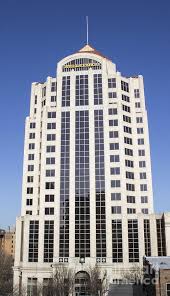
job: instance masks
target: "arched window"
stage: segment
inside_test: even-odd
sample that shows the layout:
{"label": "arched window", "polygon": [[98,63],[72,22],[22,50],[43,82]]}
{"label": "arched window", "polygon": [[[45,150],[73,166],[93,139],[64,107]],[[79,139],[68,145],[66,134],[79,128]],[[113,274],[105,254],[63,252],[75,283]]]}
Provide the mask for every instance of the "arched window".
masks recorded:
{"label": "arched window", "polygon": [[89,284],[90,278],[88,273],[84,271],[79,271],[81,272],[76,273],[75,278],[75,296],[85,296],[90,295],[89,292]]}
{"label": "arched window", "polygon": [[90,68],[94,70],[102,69],[101,68],[101,63],[95,60],[86,58],[80,58],[78,59],[72,60],[64,65],[63,68],[63,72],[68,72],[74,70],[74,71],[78,71],[89,70]]}

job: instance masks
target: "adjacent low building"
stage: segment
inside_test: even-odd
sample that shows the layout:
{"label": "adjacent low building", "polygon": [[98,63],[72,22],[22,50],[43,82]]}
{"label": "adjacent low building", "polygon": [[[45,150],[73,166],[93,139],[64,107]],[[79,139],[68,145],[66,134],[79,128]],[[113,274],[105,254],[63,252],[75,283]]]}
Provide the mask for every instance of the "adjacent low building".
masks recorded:
{"label": "adjacent low building", "polygon": [[161,296],[169,296],[170,294],[170,256],[168,257],[163,256],[159,257],[145,257],[144,260],[144,271],[145,269],[144,278],[144,290],[146,294],[144,295]]}
{"label": "adjacent low building", "polygon": [[0,230],[0,251],[4,253],[4,254],[8,256],[12,256],[14,259],[15,251],[15,228],[10,228],[7,230]]}

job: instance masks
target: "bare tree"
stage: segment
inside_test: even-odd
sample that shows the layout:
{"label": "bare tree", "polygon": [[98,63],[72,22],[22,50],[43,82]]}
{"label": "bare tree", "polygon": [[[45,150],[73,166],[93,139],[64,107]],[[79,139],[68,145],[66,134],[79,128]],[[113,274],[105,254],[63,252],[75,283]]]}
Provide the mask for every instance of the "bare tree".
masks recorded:
{"label": "bare tree", "polygon": [[0,295],[6,296],[7,295],[12,295],[13,289],[13,268],[12,270],[13,264],[13,258],[10,256],[8,256],[1,251],[0,254]]}
{"label": "bare tree", "polygon": [[75,272],[73,272],[73,270],[62,265],[58,265],[55,269],[55,274],[52,279],[50,279],[48,283],[44,289],[43,295],[46,296],[66,296],[72,294],[72,296],[74,291],[75,277]]}
{"label": "bare tree", "polygon": [[98,296],[96,295],[104,296],[107,290],[107,274],[106,270],[102,271],[97,265],[94,267],[90,267],[87,272],[88,272],[89,276],[89,281],[88,286],[89,294],[93,296]]}
{"label": "bare tree", "polygon": [[140,284],[141,284],[143,280],[143,268],[139,267],[141,266],[135,265],[131,268],[131,269],[122,273],[122,277],[124,281],[125,280],[127,283]]}

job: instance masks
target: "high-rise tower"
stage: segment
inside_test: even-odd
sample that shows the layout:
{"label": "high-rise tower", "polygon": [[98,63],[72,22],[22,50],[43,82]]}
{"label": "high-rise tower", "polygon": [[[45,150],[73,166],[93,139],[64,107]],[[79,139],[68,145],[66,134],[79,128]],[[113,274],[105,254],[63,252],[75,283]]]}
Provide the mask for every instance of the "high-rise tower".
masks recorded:
{"label": "high-rise tower", "polygon": [[16,249],[14,276],[15,283],[19,282],[19,276],[22,271],[22,282],[28,285],[28,292],[35,279],[41,282],[52,275],[55,264],[62,263],[81,271],[80,257],[85,258],[85,264],[98,264],[103,268],[108,269],[110,279],[115,277],[113,269],[117,267],[121,270],[129,268],[135,263],[142,264],[142,255],[157,255],[156,221],[153,214],[152,180],[151,171],[147,114],[145,102],[143,79],[141,75],[133,77],[124,77],[116,70],[116,66],[108,59],[90,46],[88,44],[76,53],[65,58],[58,63],[56,77],[48,77],[46,82],[37,82],[32,84],[30,110],[30,115],[26,118],[21,217],[17,218]]}

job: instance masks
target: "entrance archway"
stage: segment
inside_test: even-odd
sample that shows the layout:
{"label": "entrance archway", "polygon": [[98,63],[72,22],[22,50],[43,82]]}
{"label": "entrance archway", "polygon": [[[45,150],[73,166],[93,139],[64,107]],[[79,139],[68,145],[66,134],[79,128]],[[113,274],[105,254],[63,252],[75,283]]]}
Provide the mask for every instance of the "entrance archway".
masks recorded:
{"label": "entrance archway", "polygon": [[90,295],[89,292],[89,284],[90,278],[88,273],[84,271],[80,271],[76,273],[75,278],[75,296],[86,296]]}

